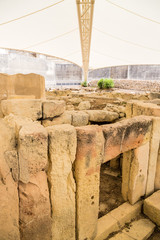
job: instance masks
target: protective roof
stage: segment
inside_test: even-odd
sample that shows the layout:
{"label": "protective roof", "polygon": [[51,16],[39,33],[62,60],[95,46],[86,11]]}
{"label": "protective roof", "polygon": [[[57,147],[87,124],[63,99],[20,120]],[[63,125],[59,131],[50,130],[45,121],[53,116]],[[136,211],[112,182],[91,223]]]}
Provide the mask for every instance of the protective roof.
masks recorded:
{"label": "protective roof", "polygon": [[[160,64],[160,0],[95,0],[92,35],[90,57],[90,68],[97,68],[117,65],[136,64]],[[76,0],[4,0],[0,0],[0,47],[30,51],[41,53],[65,59],[82,66],[82,61],[80,39],[77,13]]]}

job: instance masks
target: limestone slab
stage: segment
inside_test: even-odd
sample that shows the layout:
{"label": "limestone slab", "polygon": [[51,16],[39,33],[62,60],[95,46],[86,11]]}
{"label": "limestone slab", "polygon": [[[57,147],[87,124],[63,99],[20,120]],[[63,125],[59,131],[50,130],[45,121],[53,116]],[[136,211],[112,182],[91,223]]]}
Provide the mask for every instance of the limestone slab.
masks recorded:
{"label": "limestone slab", "polygon": [[19,188],[20,210],[20,224],[21,240],[26,240],[30,239],[39,240],[39,239],[50,240],[52,239],[51,232],[51,209],[49,197],[48,185],[47,180],[47,176],[45,172],[41,171],[36,174],[30,178],[30,181],[26,184],[25,184],[21,182],[19,184]]}
{"label": "limestone slab", "polygon": [[11,113],[18,116],[21,116],[30,118],[35,121],[36,120],[41,118],[42,116],[42,107],[41,100],[35,99],[11,99],[7,100],[3,100],[1,103],[2,113],[3,111],[4,116],[8,115]]}
{"label": "limestone slab", "polygon": [[72,115],[69,111],[65,111],[63,114],[57,117],[55,117],[51,120],[47,119],[46,120],[42,120],[42,125],[45,127],[56,125],[63,124],[71,124],[72,122]]}
{"label": "limestone slab", "polygon": [[82,111],[73,111],[72,114],[72,125],[76,127],[79,126],[83,126],[88,125],[89,119],[89,118],[88,114]]}
{"label": "limestone slab", "polygon": [[103,158],[104,144],[104,140],[102,131],[99,126],[86,126],[82,127],[76,127],[77,133],[77,151],[75,165],[75,175],[77,187],[76,202],[77,200],[77,232],[79,240],[88,239],[92,239],[96,236],[98,216],[99,206],[99,190],[100,170],[100,166]]}
{"label": "limestone slab", "polygon": [[89,110],[85,112],[89,115],[89,121],[94,122],[112,122],[117,119],[119,118],[119,114],[118,113],[104,110]]}
{"label": "limestone slab", "polygon": [[49,101],[45,101],[42,103],[43,111],[43,119],[52,118],[56,116],[60,116],[63,112],[64,114],[65,108],[65,101],[48,100]]}
{"label": "limestone slab", "polygon": [[151,196],[144,200],[144,206],[143,211],[144,209],[144,214],[146,215],[154,222],[159,226],[160,226],[160,190],[156,192],[151,195]]}
{"label": "limestone slab", "polygon": [[76,150],[77,145],[76,132],[75,128],[73,126],[66,124],[61,125],[57,125],[50,127],[46,128],[48,132],[49,136],[49,158],[50,164],[48,174],[50,188],[52,211],[52,234],[54,240],[67,240],[65,239],[75,240],[75,193],[76,189],[75,182],[72,171],[73,164],[75,160]]}
{"label": "limestone slab", "polygon": [[46,130],[43,126],[38,123],[29,123],[31,124],[27,124],[22,127],[19,133],[18,145],[19,163],[19,170],[20,168],[19,179],[24,183],[28,183],[31,176],[42,170],[43,170],[47,169],[48,163],[48,135]]}
{"label": "limestone slab", "polygon": [[149,154],[149,142],[139,147],[134,150],[134,156],[131,163],[130,174],[128,192],[128,198],[130,203],[133,204],[139,200],[140,198],[140,197],[144,196],[146,191],[147,177],[148,166]]}

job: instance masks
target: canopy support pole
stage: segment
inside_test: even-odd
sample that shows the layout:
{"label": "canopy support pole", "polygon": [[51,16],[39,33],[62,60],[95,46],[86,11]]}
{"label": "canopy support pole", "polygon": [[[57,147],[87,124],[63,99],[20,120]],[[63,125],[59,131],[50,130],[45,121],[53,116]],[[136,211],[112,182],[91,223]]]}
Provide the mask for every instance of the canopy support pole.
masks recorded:
{"label": "canopy support pole", "polygon": [[92,31],[93,15],[94,6],[95,0],[76,0],[77,6],[78,17],[79,23],[79,27],[81,43],[82,59],[83,65],[84,79],[86,82],[88,78],[89,60],[90,54],[91,36]]}

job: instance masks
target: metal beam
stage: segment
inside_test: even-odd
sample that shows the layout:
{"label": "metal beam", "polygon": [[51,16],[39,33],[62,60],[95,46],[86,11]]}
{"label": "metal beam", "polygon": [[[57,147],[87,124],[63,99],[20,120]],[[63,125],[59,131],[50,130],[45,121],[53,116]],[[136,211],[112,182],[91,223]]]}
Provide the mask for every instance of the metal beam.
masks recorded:
{"label": "metal beam", "polygon": [[88,81],[87,80],[88,76],[89,60],[90,54],[91,36],[92,31],[93,13],[95,0],[76,0],[77,6],[78,17],[79,23],[79,27],[81,43],[82,59],[83,64],[84,80]]}

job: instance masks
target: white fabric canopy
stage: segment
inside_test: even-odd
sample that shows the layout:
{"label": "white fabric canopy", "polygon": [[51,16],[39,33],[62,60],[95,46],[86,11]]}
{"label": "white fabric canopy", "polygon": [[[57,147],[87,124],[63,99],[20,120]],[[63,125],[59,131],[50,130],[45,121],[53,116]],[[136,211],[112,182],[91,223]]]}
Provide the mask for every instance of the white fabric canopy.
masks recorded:
{"label": "white fabric canopy", "polygon": [[[94,14],[93,19],[93,26],[90,57],[90,68],[95,68],[119,65],[138,64],[160,64],[160,0],[95,0]],[[4,0],[0,0],[0,47],[30,51],[41,53],[65,59],[75,63],[81,66],[82,62],[81,49],[77,13],[76,4],[76,0]]]}

